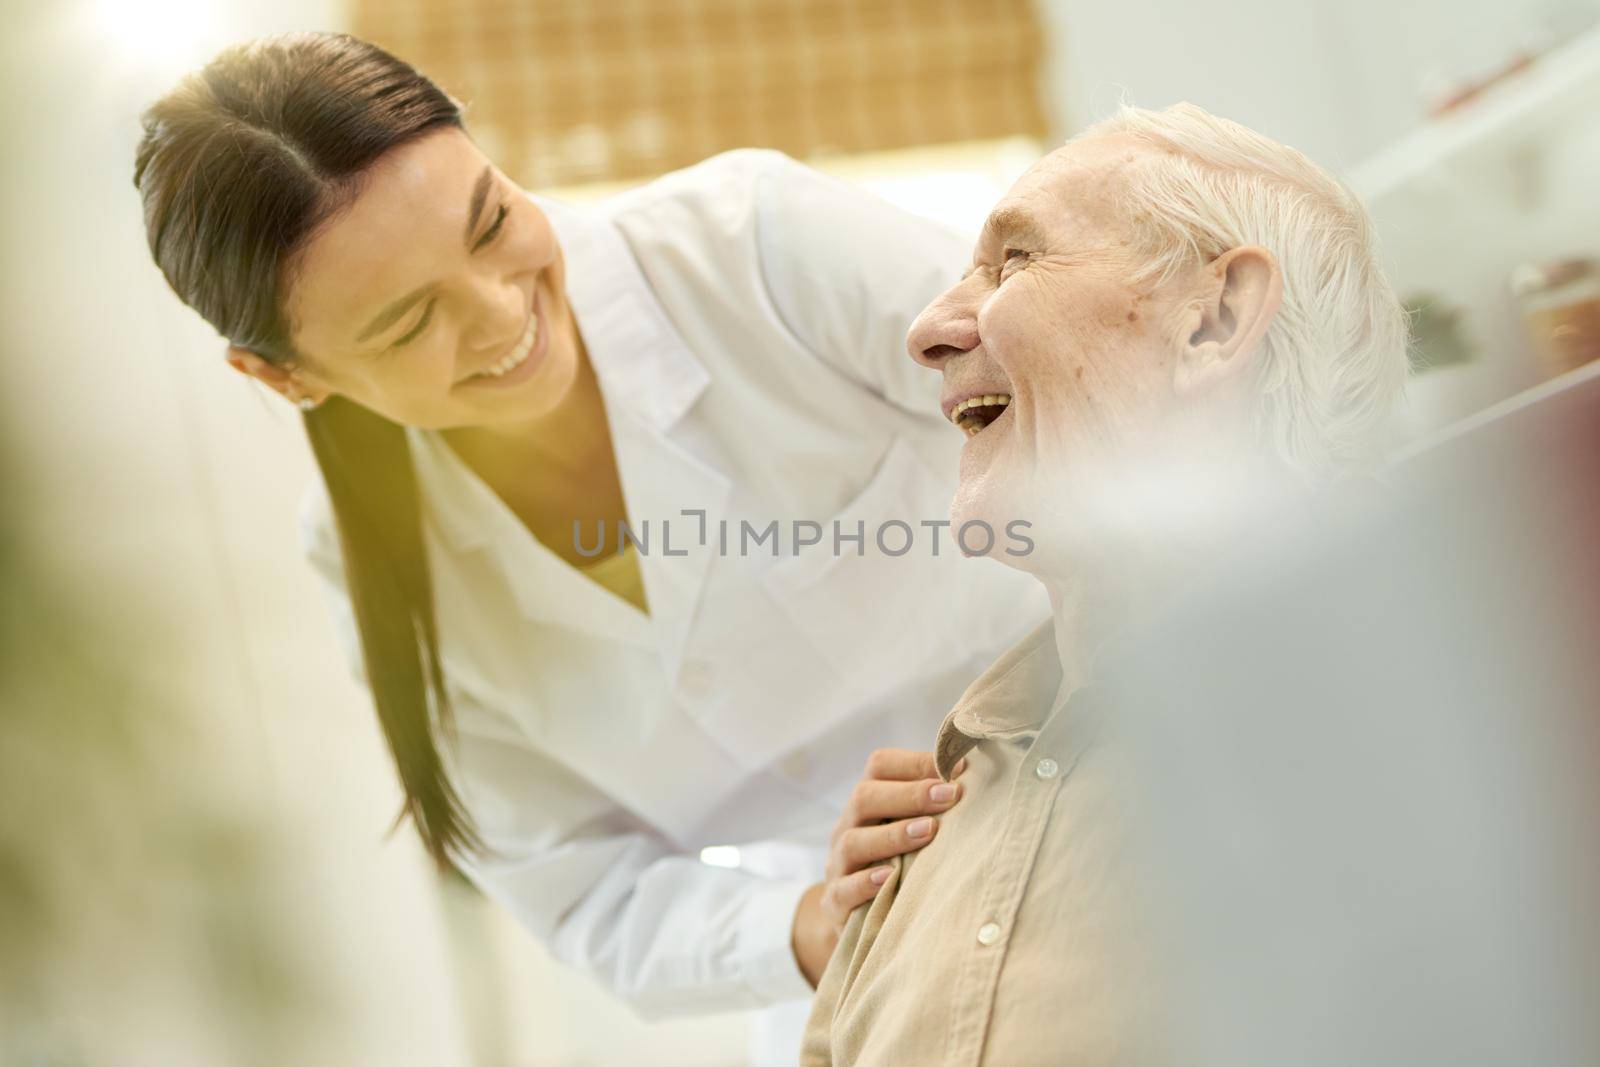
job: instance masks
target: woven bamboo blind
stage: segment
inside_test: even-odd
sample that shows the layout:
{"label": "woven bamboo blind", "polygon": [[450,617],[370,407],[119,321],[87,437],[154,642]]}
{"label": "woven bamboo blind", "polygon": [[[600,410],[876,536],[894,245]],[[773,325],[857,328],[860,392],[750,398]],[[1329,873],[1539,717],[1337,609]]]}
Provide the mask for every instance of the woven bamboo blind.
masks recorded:
{"label": "woven bamboo blind", "polygon": [[515,180],[530,187],[651,176],[735,146],[773,146],[799,158],[1047,132],[1039,90],[1042,35],[1029,0],[349,0],[352,32],[407,60],[467,105],[467,126],[484,150]]}

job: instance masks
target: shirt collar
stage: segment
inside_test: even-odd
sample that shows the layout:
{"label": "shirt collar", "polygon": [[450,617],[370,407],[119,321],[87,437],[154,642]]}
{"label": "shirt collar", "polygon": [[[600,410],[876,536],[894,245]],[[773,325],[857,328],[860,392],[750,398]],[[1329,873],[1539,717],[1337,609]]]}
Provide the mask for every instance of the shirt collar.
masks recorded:
{"label": "shirt collar", "polygon": [[935,753],[939,775],[948,780],[955,764],[981,740],[1028,740],[1035,736],[1059,698],[1063,675],[1055,643],[1054,619],[1048,619],[1004,653],[969,686],[940,725]]}

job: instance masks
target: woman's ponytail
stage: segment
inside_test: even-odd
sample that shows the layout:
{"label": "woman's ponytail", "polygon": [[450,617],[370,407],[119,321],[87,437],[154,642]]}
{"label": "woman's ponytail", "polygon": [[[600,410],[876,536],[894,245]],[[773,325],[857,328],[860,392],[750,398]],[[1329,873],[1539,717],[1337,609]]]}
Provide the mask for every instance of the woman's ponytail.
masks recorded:
{"label": "woman's ponytail", "polygon": [[[353,200],[367,169],[384,154],[439,128],[464,129],[460,104],[414,68],[376,46],[346,34],[302,32],[264,38],[230,47],[145,110],[134,169],[151,253],[173,290],[232,343],[284,368],[304,362],[291,340],[284,299],[296,255],[319,225]],[[482,842],[445,774],[435,737],[450,717],[439,653],[415,473],[402,427],[337,396],[304,416],[310,440],[331,496],[370,689],[405,792],[405,804],[432,855],[443,865],[465,852],[482,851]]]}

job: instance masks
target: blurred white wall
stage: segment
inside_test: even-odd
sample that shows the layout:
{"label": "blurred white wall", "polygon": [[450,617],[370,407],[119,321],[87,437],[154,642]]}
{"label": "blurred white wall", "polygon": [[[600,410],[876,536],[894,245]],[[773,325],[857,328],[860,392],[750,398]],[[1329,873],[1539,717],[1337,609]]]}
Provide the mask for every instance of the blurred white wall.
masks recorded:
{"label": "blurred white wall", "polygon": [[1346,170],[1421,122],[1423,96],[1442,83],[1494,69],[1519,43],[1533,45],[1583,26],[1600,8],[1594,0],[1416,0],[1400,4],[1377,0],[1232,0],[1210,3],[1158,0],[1133,5],[1095,0],[1036,0],[1052,36],[1048,91],[1062,132],[1069,133],[1114,108],[1124,92],[1134,105],[1157,108],[1186,99],[1300,148],[1324,165]]}

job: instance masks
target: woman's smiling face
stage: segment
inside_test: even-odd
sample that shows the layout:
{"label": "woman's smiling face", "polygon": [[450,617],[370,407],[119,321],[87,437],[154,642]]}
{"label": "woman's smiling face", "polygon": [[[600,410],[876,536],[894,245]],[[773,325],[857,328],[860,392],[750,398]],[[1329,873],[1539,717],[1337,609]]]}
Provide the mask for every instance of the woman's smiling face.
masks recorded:
{"label": "woman's smiling face", "polygon": [[335,392],[400,424],[439,429],[501,425],[533,421],[553,410],[571,390],[578,364],[578,334],[566,300],[563,258],[550,222],[523,190],[498,170],[461,129],[449,126],[391,151],[369,169],[353,202],[318,229],[295,258],[288,275],[286,304],[292,341],[304,360],[293,371],[301,390],[317,397]]}

